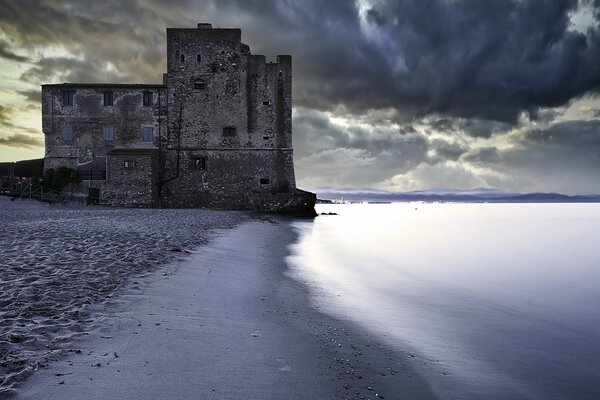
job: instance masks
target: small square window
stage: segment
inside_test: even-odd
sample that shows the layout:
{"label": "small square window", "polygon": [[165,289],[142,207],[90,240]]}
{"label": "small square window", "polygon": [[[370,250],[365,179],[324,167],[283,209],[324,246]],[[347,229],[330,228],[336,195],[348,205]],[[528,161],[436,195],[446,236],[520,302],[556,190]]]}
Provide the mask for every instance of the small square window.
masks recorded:
{"label": "small square window", "polygon": [[194,82],[194,88],[197,90],[204,90],[205,88],[205,81],[202,79],[196,79]]}
{"label": "small square window", "polygon": [[103,128],[103,140],[106,141],[114,141],[114,128],[111,126],[106,126],[104,127]]}
{"label": "small square window", "polygon": [[133,161],[124,161],[124,169],[134,169],[135,165],[135,162]]}
{"label": "small square window", "polygon": [[143,135],[142,140],[145,142],[151,142],[153,141],[153,137],[154,127],[150,127],[146,126],[147,127],[143,127]]}
{"label": "small square window", "polygon": [[237,135],[236,131],[236,127],[223,127],[223,137],[234,137]]}
{"label": "small square window", "polygon": [[112,106],[113,104],[113,92],[111,91],[107,91],[105,92],[104,93],[104,106]]}
{"label": "small square window", "polygon": [[270,179],[268,178],[260,178],[260,184],[263,185],[269,185],[270,183]]}
{"label": "small square window", "polygon": [[198,157],[200,158],[194,158],[193,161],[193,165],[194,169],[201,170],[205,170],[206,168],[206,159],[202,157]]}
{"label": "small square window", "polygon": [[153,93],[148,91],[144,91],[146,92],[143,92],[143,106],[152,106],[153,104]]}
{"label": "small square window", "polygon": [[63,98],[63,105],[68,106],[72,106],[73,104],[73,98],[74,92],[72,91],[64,91],[62,92]]}
{"label": "small square window", "polygon": [[72,126],[64,126],[62,129],[62,139],[65,141],[72,141],[73,139],[73,130]]}

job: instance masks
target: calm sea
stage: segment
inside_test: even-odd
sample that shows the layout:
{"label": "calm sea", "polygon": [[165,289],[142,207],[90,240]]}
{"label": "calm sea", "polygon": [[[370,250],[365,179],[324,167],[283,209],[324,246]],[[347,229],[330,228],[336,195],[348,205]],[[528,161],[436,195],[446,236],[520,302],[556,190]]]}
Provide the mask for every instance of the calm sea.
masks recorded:
{"label": "calm sea", "polygon": [[600,399],[600,204],[431,204],[399,203],[382,205],[318,205],[317,212],[337,212],[338,216],[321,216],[310,222],[294,222],[299,237],[288,260],[293,277],[309,283],[315,304],[326,312],[355,321],[379,336],[394,348],[414,354],[413,364],[443,399]]}

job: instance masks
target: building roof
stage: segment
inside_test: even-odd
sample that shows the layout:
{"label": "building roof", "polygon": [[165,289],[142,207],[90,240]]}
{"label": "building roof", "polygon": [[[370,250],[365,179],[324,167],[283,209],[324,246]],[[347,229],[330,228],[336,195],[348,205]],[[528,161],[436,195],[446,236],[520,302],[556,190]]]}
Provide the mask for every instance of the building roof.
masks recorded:
{"label": "building roof", "polygon": [[127,83],[59,83],[55,84],[44,84],[40,86],[45,87],[60,87],[83,88],[138,88],[143,89],[162,88],[166,88],[166,85],[162,84],[149,84]]}

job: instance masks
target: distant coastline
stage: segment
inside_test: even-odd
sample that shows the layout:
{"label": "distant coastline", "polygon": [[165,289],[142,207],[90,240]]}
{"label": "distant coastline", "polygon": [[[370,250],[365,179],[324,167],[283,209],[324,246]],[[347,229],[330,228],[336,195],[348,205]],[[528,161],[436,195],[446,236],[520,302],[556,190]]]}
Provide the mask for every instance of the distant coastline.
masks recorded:
{"label": "distant coastline", "polygon": [[363,189],[344,189],[324,188],[322,189],[313,189],[318,195],[317,203],[358,203],[385,204],[395,202],[440,202],[485,203],[595,203],[600,202],[600,194],[570,195],[555,193],[534,192],[524,193],[507,192],[495,189],[489,189],[485,188],[469,190],[439,189],[405,192],[390,192],[381,190]]}

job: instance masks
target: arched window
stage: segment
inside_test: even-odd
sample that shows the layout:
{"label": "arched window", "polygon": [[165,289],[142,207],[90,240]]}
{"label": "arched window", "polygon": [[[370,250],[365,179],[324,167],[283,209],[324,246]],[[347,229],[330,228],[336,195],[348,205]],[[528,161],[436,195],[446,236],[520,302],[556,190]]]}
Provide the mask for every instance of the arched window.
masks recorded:
{"label": "arched window", "polygon": [[195,79],[194,82],[194,88],[198,90],[204,90],[205,88],[205,81],[202,79]]}

